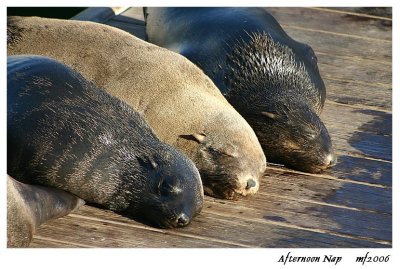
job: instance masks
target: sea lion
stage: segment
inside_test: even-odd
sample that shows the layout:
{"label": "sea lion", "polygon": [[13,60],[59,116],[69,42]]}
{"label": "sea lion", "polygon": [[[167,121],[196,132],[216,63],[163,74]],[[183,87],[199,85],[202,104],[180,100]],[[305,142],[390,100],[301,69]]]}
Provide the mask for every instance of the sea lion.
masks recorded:
{"label": "sea lion", "polygon": [[262,8],[145,8],[147,41],[182,54],[201,68],[213,81],[227,99],[249,123],[255,131],[269,162],[280,163],[299,170],[310,172],[319,172],[335,164],[335,157],[328,131],[319,117],[324,104],[326,92],[324,83],[319,74],[316,57],[311,47],[305,44],[297,42],[287,35],[276,20]]}
{"label": "sea lion", "polygon": [[47,57],[39,56],[20,55],[8,57],[7,64],[7,171],[9,175],[24,183],[40,184],[68,191],[86,201],[143,221],[165,228],[186,226],[201,210],[203,201],[203,190],[199,173],[192,161],[171,146],[159,141],[143,118],[130,107],[118,99],[95,87],[78,73],[61,63]]}
{"label": "sea lion", "polygon": [[85,203],[83,200],[69,193],[53,188],[24,184],[15,180],[7,175],[7,247],[28,247],[31,241],[37,227],[47,221],[64,216],[77,209]]}
{"label": "sea lion", "polygon": [[147,121],[161,140],[176,147],[193,160],[200,172],[206,193],[215,197],[233,199],[255,193],[259,187],[259,178],[263,175],[266,165],[266,159],[255,133],[248,124],[226,100],[213,83],[201,70],[188,60],[178,54],[143,41],[121,30],[108,26],[90,22],[35,18],[10,17],[8,21],[8,55],[25,53],[42,55],[52,57],[72,67],[97,86],[126,102],[136,110],[142,113]]}

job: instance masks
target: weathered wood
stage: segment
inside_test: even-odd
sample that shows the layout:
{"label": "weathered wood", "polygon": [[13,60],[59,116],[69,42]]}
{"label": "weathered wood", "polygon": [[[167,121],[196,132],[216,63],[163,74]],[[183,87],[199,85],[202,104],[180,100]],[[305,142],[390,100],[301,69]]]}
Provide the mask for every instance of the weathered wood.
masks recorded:
{"label": "weathered wood", "polygon": [[367,183],[374,184],[382,186],[391,187],[392,185],[392,163],[388,162],[366,159],[361,157],[357,157],[342,155],[338,156],[337,164],[332,168],[322,173],[321,176],[326,176],[333,177],[339,179],[345,179],[353,181],[357,181],[363,183]]}
{"label": "weathered wood", "polygon": [[[391,73],[391,66],[386,65],[373,62],[365,61],[360,61],[357,59],[351,59],[331,56],[327,55],[324,55],[319,58],[318,62],[318,66],[323,77],[324,78],[334,78],[353,82],[362,81],[363,84],[368,83],[373,85],[377,85],[382,87],[386,87],[387,91],[384,91],[390,99],[392,74]],[[350,96],[354,93],[349,93]]]}
{"label": "weathered wood", "polygon": [[[179,246],[186,247],[241,247],[241,245],[232,244],[228,242],[226,244],[214,240],[168,234],[172,231],[157,229],[149,229],[144,225],[128,219],[121,221],[119,220],[124,218],[109,211],[101,212],[100,217],[92,217],[86,213],[85,215],[70,215],[65,218],[56,220],[52,223],[45,224],[38,230],[37,235],[41,238],[49,238],[50,240],[56,238],[62,238],[67,242],[77,242],[83,246],[92,247],[175,247]],[[112,215],[112,218],[107,218],[108,215]]]}
{"label": "weathered wood", "polygon": [[341,206],[345,208],[356,209],[371,212],[390,214],[392,209],[390,205],[392,196],[392,188],[379,185],[358,183],[346,180],[339,180],[331,178],[325,178],[318,175],[310,175],[300,174],[294,171],[292,172],[267,169],[265,177],[259,191],[260,194],[272,194],[277,196],[288,197],[288,199],[313,201],[311,202],[323,203],[329,206]]}
{"label": "weathered wood", "polygon": [[[91,247],[91,246],[73,242],[64,240],[61,239],[66,237],[65,236],[59,237],[57,237],[53,235],[53,236],[49,237],[35,236],[33,240],[29,246],[29,248],[60,248],[58,247],[67,248],[75,248],[79,247],[80,248],[87,248]],[[62,221],[62,219],[60,219],[56,222]]]}
{"label": "weathered wood", "polygon": [[392,43],[389,41],[374,39],[361,38],[357,36],[344,36],[346,35],[332,33],[309,29],[292,26],[281,25],[289,35],[296,40],[302,42],[309,44],[315,51],[317,56],[319,56],[318,52],[333,56],[353,56],[368,60],[378,60],[384,62],[390,62],[392,58]]}
{"label": "weathered wood", "polygon": [[392,161],[392,131],[391,129],[392,115],[389,113],[371,110],[364,110],[346,106],[327,103],[320,117],[326,125],[329,131],[335,148],[342,154],[359,156]]}
{"label": "weathered wood", "polygon": [[[43,225],[34,237],[54,239],[60,237],[69,242],[77,242],[83,246],[110,247],[229,247],[338,247],[356,246],[361,247],[388,247],[388,243],[347,236],[338,236],[327,233],[322,230],[304,230],[293,228],[289,225],[275,225],[276,221],[265,219],[259,222],[239,218],[234,215],[216,214],[206,209],[201,215],[194,219],[193,223],[187,227],[180,229],[166,230],[151,228],[131,220],[122,217],[109,211],[96,209],[85,205],[80,211],[65,218],[54,220],[51,225]],[[215,206],[215,203],[210,206]]]}
{"label": "weathered wood", "polygon": [[329,32],[342,33],[342,34],[360,36],[385,40],[392,40],[391,24],[388,24],[388,21],[376,18],[358,16],[346,13],[328,12],[312,8],[272,7],[268,7],[267,10],[277,19],[279,23],[290,26],[296,26],[304,28],[321,30]]}
{"label": "weathered wood", "polygon": [[392,14],[392,8],[390,7],[328,7],[324,8],[321,8],[322,11],[337,11],[354,15],[357,15],[361,17],[367,17],[384,20],[390,20],[391,22]]}
{"label": "weathered wood", "polygon": [[[379,85],[372,83],[362,83],[358,80],[352,79],[347,80],[343,79],[331,78],[327,77],[329,74],[324,74],[324,80],[327,91],[327,99],[339,103],[353,105],[362,105],[371,109],[385,110],[389,112],[392,110],[392,92],[391,85]],[[330,73],[329,67],[324,71]]]}

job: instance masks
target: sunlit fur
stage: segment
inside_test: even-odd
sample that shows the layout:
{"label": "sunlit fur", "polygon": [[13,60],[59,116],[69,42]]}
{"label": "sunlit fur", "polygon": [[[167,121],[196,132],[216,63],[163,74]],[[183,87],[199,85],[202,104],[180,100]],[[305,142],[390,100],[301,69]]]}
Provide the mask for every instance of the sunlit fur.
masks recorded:
{"label": "sunlit fur", "polygon": [[[255,131],[266,154],[269,162],[285,163],[292,167],[305,171],[318,172],[331,164],[325,160],[333,153],[330,137],[324,125],[318,115],[323,106],[319,92],[311,81],[304,64],[298,60],[291,49],[274,41],[266,32],[248,34],[247,40],[242,39],[237,41],[228,55],[227,66],[225,70],[225,82],[227,89],[226,97],[232,104],[248,121]],[[276,116],[270,117],[262,114],[263,111]]]}

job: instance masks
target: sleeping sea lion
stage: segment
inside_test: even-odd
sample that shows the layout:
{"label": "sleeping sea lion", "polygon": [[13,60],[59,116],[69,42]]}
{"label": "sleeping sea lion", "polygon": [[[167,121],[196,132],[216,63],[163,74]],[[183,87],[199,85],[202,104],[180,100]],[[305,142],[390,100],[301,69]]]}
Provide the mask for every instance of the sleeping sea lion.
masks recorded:
{"label": "sleeping sea lion", "polygon": [[203,190],[199,173],[192,161],[170,145],[159,141],[141,115],[126,104],[85,80],[80,74],[59,62],[44,56],[20,55],[8,57],[7,66],[7,171],[10,176],[24,183],[45,185],[67,191],[91,203],[164,228],[185,226],[201,211],[203,200]]}

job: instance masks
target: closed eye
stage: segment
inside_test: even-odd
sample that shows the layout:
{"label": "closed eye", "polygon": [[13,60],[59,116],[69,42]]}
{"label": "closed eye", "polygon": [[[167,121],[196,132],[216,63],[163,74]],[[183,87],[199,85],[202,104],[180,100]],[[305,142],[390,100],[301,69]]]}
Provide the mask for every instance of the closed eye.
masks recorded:
{"label": "closed eye", "polygon": [[212,153],[225,156],[230,157],[236,157],[232,154],[224,151],[222,151],[213,147],[209,147],[209,151]]}
{"label": "closed eye", "polygon": [[169,184],[165,179],[160,185],[159,187],[159,191],[160,195],[165,196],[176,195],[182,192],[182,189],[178,186]]}

